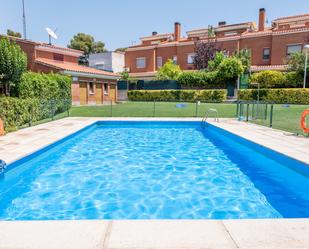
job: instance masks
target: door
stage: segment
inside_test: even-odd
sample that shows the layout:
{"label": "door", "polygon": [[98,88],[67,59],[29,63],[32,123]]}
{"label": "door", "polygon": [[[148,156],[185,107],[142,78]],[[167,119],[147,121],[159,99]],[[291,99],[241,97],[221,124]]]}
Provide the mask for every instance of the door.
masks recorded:
{"label": "door", "polygon": [[114,103],[116,100],[116,85],[114,84],[110,84],[110,98]]}
{"label": "door", "polygon": [[234,93],[236,85],[235,82],[231,81],[232,82],[228,82],[227,85],[227,96],[230,97],[234,97],[234,94],[236,93]]}
{"label": "door", "polygon": [[96,93],[95,91],[96,99],[96,104],[102,104],[102,84],[98,83],[96,83]]}
{"label": "door", "polygon": [[87,83],[81,82],[79,85],[79,93],[80,105],[87,105],[88,103],[88,98]]}

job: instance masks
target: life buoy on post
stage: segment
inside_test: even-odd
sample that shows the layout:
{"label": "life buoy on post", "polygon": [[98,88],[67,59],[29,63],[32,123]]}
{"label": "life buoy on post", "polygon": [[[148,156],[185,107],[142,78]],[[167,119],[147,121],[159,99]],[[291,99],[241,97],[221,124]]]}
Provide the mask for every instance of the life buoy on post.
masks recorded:
{"label": "life buoy on post", "polygon": [[301,118],[301,128],[302,128],[304,132],[309,134],[309,123],[307,127],[306,120],[307,115],[309,115],[309,109],[307,109],[302,113]]}
{"label": "life buoy on post", "polygon": [[2,120],[0,118],[0,136],[4,135],[4,124]]}

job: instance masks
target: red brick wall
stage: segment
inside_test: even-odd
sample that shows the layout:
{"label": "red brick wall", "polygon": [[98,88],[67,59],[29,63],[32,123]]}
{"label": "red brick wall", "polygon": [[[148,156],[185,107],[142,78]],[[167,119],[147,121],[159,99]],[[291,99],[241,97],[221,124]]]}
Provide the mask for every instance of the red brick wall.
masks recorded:
{"label": "red brick wall", "polygon": [[[265,48],[269,48],[271,49],[272,40],[272,36],[268,35],[269,36],[256,37],[241,39],[240,42],[240,49],[250,49],[251,51],[252,61],[252,65],[269,65],[271,61],[269,60],[263,60],[263,49]],[[272,50],[271,52],[271,57],[272,55]]]}
{"label": "red brick wall", "polygon": [[271,48],[272,53],[271,60],[271,64],[275,65],[278,64],[282,64],[286,58],[287,46],[287,45],[298,44],[305,44],[309,43],[309,32],[302,32],[304,33],[289,34],[277,36],[277,35],[273,36],[272,45],[272,50]]}
{"label": "red brick wall", "polygon": [[[155,55],[155,50],[153,49],[148,49],[144,50],[132,51],[126,53],[127,55],[125,58],[125,63],[126,67],[129,67],[131,72],[150,72],[155,71],[155,59],[154,61]],[[138,57],[145,57],[146,59],[146,67],[144,68],[137,68],[136,65],[136,58],[140,58]]]}
{"label": "red brick wall", "polygon": [[35,54],[35,45],[31,43],[20,42],[19,40],[15,40],[16,44],[18,44],[25,53],[26,53],[28,62],[27,66],[28,70],[33,70],[34,66]]}

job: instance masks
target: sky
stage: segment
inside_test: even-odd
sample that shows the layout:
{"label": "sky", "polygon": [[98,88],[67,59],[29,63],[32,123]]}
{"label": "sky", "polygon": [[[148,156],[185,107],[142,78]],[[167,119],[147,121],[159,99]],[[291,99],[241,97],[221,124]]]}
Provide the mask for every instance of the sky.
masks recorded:
{"label": "sky", "polygon": [[[121,47],[126,47],[138,43],[140,37],[150,35],[153,30],[162,33],[168,33],[173,32],[173,25],[176,21],[182,23],[182,36],[186,35],[185,31],[206,27],[210,25],[217,25],[218,21],[225,21],[229,24],[250,21],[258,21],[258,8],[266,8],[267,17],[270,25],[272,20],[279,17],[309,13],[309,0],[187,0],[158,0],[152,1],[140,0],[25,0],[27,31],[27,38],[35,41],[48,42],[48,36],[45,30],[46,26],[57,30],[58,40],[52,42],[57,45],[66,46],[75,34],[81,32],[93,35],[96,40],[105,42],[107,49],[112,50]],[[0,33],[5,33],[8,28],[22,33],[22,0],[0,0]]]}

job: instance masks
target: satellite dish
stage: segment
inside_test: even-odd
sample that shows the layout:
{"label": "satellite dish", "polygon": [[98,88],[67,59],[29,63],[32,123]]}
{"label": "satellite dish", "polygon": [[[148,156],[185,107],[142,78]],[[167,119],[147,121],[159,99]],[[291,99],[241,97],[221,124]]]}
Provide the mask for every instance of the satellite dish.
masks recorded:
{"label": "satellite dish", "polygon": [[55,30],[54,32],[51,28],[47,27],[46,26],[46,30],[49,36],[49,44],[51,44],[51,38],[58,39],[58,37],[55,32]]}

